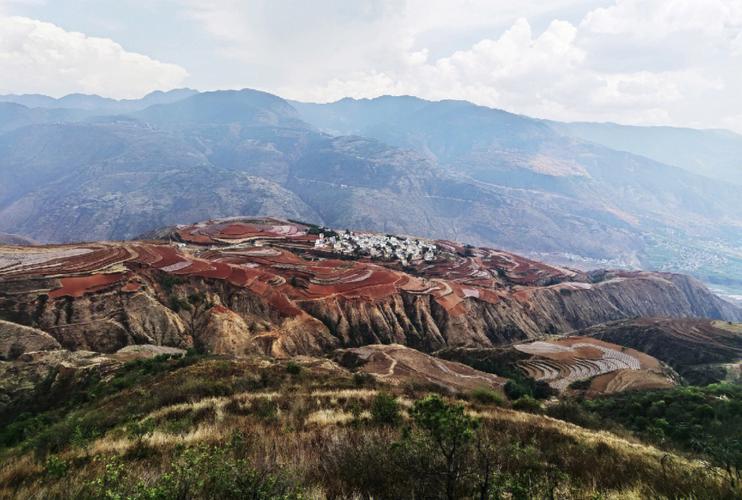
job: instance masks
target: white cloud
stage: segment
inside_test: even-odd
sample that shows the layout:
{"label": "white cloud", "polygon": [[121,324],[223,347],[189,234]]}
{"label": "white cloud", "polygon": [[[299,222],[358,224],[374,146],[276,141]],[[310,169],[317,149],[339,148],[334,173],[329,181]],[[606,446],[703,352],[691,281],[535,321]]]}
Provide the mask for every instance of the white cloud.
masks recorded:
{"label": "white cloud", "polygon": [[[598,0],[591,2],[577,0],[517,2],[490,0],[427,0],[347,2],[343,0],[323,0],[302,4],[283,0],[240,2],[233,0],[184,0],[190,14],[220,43],[224,54],[260,68],[274,77],[263,88],[291,98],[328,102],[345,96],[371,97],[383,94],[412,94],[433,99],[456,98],[527,114],[565,120],[608,120],[629,123],[661,123],[707,127],[732,126],[739,131],[742,102],[736,94],[742,83],[742,0]],[[434,50],[428,43],[438,37],[465,41],[472,31],[484,36],[441,54],[440,43]],[[573,13],[569,20],[559,20],[560,13]]]}
{"label": "white cloud", "polygon": [[0,93],[42,93],[57,96],[75,92],[95,93],[118,98],[137,97],[155,89],[170,89],[181,85],[187,76],[187,72],[180,66],[160,62],[141,54],[129,52],[110,39],[89,37],[81,33],[67,31],[53,24],[23,17],[0,17]]}
{"label": "white cloud", "polygon": [[[130,10],[150,5],[153,26],[163,26],[163,33],[149,34],[143,42],[141,23],[116,13],[116,40],[140,47],[154,47],[143,51],[178,61],[195,72],[186,82],[184,69],[128,52],[109,39],[93,38],[29,19],[5,18],[0,23],[0,91],[61,93],[85,91],[121,97],[138,95],[157,87],[166,88],[186,84],[200,88],[255,87],[295,99],[330,101],[346,96],[371,97],[383,94],[413,94],[432,99],[456,98],[536,116],[567,120],[591,120],[733,128],[742,133],[742,100],[738,95],[742,80],[742,0],[438,0],[315,0],[308,2],[286,0],[120,0]],[[85,24],[86,15],[75,13],[81,2],[77,0],[0,0],[0,10],[32,17],[50,16],[57,24],[101,31],[113,12],[105,2],[87,2],[91,16],[103,22]]]}

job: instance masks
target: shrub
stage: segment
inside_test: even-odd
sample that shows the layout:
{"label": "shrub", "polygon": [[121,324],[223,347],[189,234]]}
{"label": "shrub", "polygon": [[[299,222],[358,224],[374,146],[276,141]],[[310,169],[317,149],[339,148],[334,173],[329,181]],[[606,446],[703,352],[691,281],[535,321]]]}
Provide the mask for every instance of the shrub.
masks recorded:
{"label": "shrub", "polygon": [[513,403],[513,408],[517,410],[532,413],[540,413],[543,411],[543,407],[541,403],[535,399],[528,395],[524,395]]}
{"label": "shrub", "polygon": [[55,479],[59,479],[67,475],[68,470],[69,466],[68,462],[67,462],[56,455],[51,455],[47,457],[47,459],[44,468],[46,475],[50,477]]}
{"label": "shrub", "polygon": [[569,384],[569,388],[571,389],[578,390],[587,390],[590,386],[592,382],[592,378],[587,378],[583,379],[577,380]]}
{"label": "shrub", "polygon": [[540,380],[542,381],[536,381],[533,385],[532,394],[535,399],[547,399],[558,394],[558,391],[550,386],[546,381]]}
{"label": "shrub", "polygon": [[578,403],[571,400],[565,400],[558,403],[547,408],[546,414],[551,417],[570,422],[583,427],[590,428],[597,428],[601,425],[600,420]]}
{"label": "shrub", "polygon": [[510,400],[516,400],[530,393],[527,387],[520,383],[513,380],[508,380],[504,387],[505,393]]}
{"label": "shrub", "polygon": [[389,429],[372,429],[364,432],[342,433],[335,439],[322,441],[320,451],[322,459],[310,473],[312,481],[321,486],[327,498],[366,498],[393,499],[414,498],[421,479],[415,475],[413,470],[406,466],[414,460],[405,460],[402,454],[404,450],[395,440]]}
{"label": "shrub", "polygon": [[251,412],[256,416],[262,420],[269,421],[274,421],[277,419],[278,411],[278,406],[277,402],[271,399],[263,398],[255,398],[251,403]]}
{"label": "shrub", "polygon": [[491,389],[487,388],[477,388],[472,391],[470,395],[473,400],[481,404],[503,406],[505,402],[502,396],[497,392]]}
{"label": "shrub", "polygon": [[104,473],[86,484],[81,496],[85,498],[170,499],[186,498],[255,499],[288,499],[301,498],[301,492],[281,471],[259,470],[245,459],[235,457],[231,449],[203,446],[186,449],[172,460],[165,473],[150,481],[137,481],[135,477],[130,476],[124,464],[113,458],[106,463]]}
{"label": "shrub", "polygon": [[297,376],[301,374],[302,370],[302,366],[293,361],[289,361],[286,366],[286,372],[293,376]]}
{"label": "shrub", "polygon": [[375,377],[371,374],[363,372],[355,372],[352,377],[353,383],[356,387],[374,386],[376,381]]}
{"label": "shrub", "polygon": [[[411,415],[418,432],[410,443],[412,447],[424,452],[416,455],[425,455],[434,454],[432,464],[423,470],[428,476],[441,478],[442,482],[440,486],[446,493],[446,499],[460,498],[471,459],[471,447],[479,422],[466,414],[463,405],[448,403],[439,396],[433,395],[416,402],[412,408]],[[415,437],[421,440],[415,442]]]}
{"label": "shrub", "polygon": [[379,393],[372,399],[371,408],[372,422],[378,425],[397,426],[401,421],[401,414],[399,405],[395,397],[386,393]]}

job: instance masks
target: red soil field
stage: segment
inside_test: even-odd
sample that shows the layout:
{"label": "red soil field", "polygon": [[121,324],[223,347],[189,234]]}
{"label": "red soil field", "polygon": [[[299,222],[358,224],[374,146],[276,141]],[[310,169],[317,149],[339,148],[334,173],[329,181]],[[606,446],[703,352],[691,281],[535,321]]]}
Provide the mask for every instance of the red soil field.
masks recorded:
{"label": "red soil field", "polygon": [[88,276],[60,278],[61,288],[53,290],[49,293],[49,298],[55,298],[64,296],[79,297],[85,293],[95,291],[122,280],[127,275],[124,273],[119,273],[115,274],[95,274]]}
{"label": "red soil field", "polygon": [[[452,315],[467,314],[466,300],[480,300],[494,303],[512,297],[516,300],[527,301],[533,288],[548,283],[573,283],[588,286],[585,274],[549,266],[498,250],[466,247],[449,241],[435,241],[439,252],[434,261],[413,261],[405,272],[397,260],[376,260],[366,257],[352,259],[324,249],[314,250],[315,235],[308,235],[306,226],[276,219],[263,218],[214,221],[176,228],[170,237],[186,242],[176,244],[144,242],[107,243],[76,245],[52,245],[44,247],[24,247],[23,251],[0,248],[0,280],[30,277],[60,278],[62,287],[48,292],[51,298],[67,295],[78,296],[101,288],[148,269],[184,277],[225,280],[235,286],[247,288],[268,300],[283,314],[298,314],[300,310],[293,301],[320,300],[334,296],[375,301],[398,293],[429,294]],[[130,280],[119,289],[126,293],[135,293],[141,286]]]}

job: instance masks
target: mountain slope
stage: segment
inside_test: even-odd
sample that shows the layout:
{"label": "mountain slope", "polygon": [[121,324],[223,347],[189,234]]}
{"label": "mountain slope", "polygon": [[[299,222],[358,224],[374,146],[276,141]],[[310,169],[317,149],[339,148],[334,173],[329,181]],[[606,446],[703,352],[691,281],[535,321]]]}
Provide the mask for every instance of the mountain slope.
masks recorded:
{"label": "mountain slope", "polygon": [[[437,160],[442,165],[486,183],[557,193],[612,208],[637,225],[669,224],[676,227],[682,224],[680,213],[689,227],[698,232],[706,227],[709,218],[722,223],[740,224],[742,220],[742,207],[737,203],[736,190],[701,177],[689,174],[680,169],[559,135],[545,123],[525,117],[460,101],[433,102],[414,100],[412,106],[408,97],[356,101],[348,114],[350,128],[390,144],[414,149]],[[349,108],[352,101],[345,100],[323,106],[331,107],[329,113],[340,113]],[[395,113],[377,113],[389,109],[393,100],[398,103]],[[316,105],[310,105],[310,116],[316,116]],[[384,116],[382,121],[372,121]]]}
{"label": "mountain slope", "polygon": [[576,332],[577,335],[583,335],[637,349],[652,355],[666,362],[692,383],[705,384],[723,379],[726,375],[727,370],[723,365],[742,361],[742,326],[725,322],[699,319],[640,318],[607,323]]}
{"label": "mountain slope", "polygon": [[742,186],[742,136],[725,130],[703,130],[668,127],[645,127],[621,125],[610,123],[563,123],[549,121],[548,125],[562,134],[597,143],[616,150],[625,151],[644,156],[666,164],[678,166],[690,172]]}
{"label": "mountain slope", "polygon": [[[199,193],[202,206],[191,220],[243,213],[258,215],[247,202],[240,206],[215,200],[215,179],[204,183],[200,180],[212,175],[225,181],[232,171],[278,183],[301,199],[290,212],[275,204],[270,212],[290,217],[300,213],[315,222],[350,227],[423,234],[441,238],[462,239],[479,245],[499,241],[521,250],[556,251],[565,247],[582,254],[613,255],[642,243],[639,235],[609,212],[556,195],[547,194],[536,198],[528,191],[480,184],[448,172],[422,156],[361,137],[334,137],[318,133],[296,118],[296,113],[281,100],[260,92],[204,93],[168,106],[157,106],[137,115],[140,119],[157,121],[172,130],[153,129],[149,124],[123,117],[76,124],[49,124],[24,127],[0,136],[0,190],[1,226],[7,231],[22,231],[42,241],[60,241],[125,238],[182,219],[176,204],[168,204],[167,178],[180,179],[172,194]],[[133,234],[121,220],[140,218]],[[592,237],[595,231],[603,235],[599,240]],[[203,109],[209,109],[209,116],[200,116]],[[232,193],[244,183],[236,181]],[[186,206],[199,209],[194,201]]]}

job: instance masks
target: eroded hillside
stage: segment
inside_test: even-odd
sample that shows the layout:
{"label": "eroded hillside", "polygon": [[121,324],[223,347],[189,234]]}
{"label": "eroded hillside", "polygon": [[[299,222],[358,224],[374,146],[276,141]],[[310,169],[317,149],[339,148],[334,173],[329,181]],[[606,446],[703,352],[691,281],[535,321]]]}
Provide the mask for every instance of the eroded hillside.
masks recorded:
{"label": "eroded hillside", "polygon": [[[719,299],[694,280],[681,275],[639,272],[607,271],[588,273],[550,266],[494,249],[467,247],[448,241],[433,241],[366,233],[357,235],[330,233],[319,243],[321,228],[274,219],[229,219],[173,228],[159,233],[161,240],[19,247],[4,246],[0,252],[0,313],[5,320],[41,329],[67,348],[111,352],[130,344],[154,344],[185,348],[194,346],[225,354],[268,353],[276,356],[325,353],[335,348],[380,343],[397,343],[428,351],[455,346],[491,346],[638,316],[697,317],[737,320],[742,317],[740,309]],[[361,248],[361,243],[342,243],[354,239],[376,249]]]}

